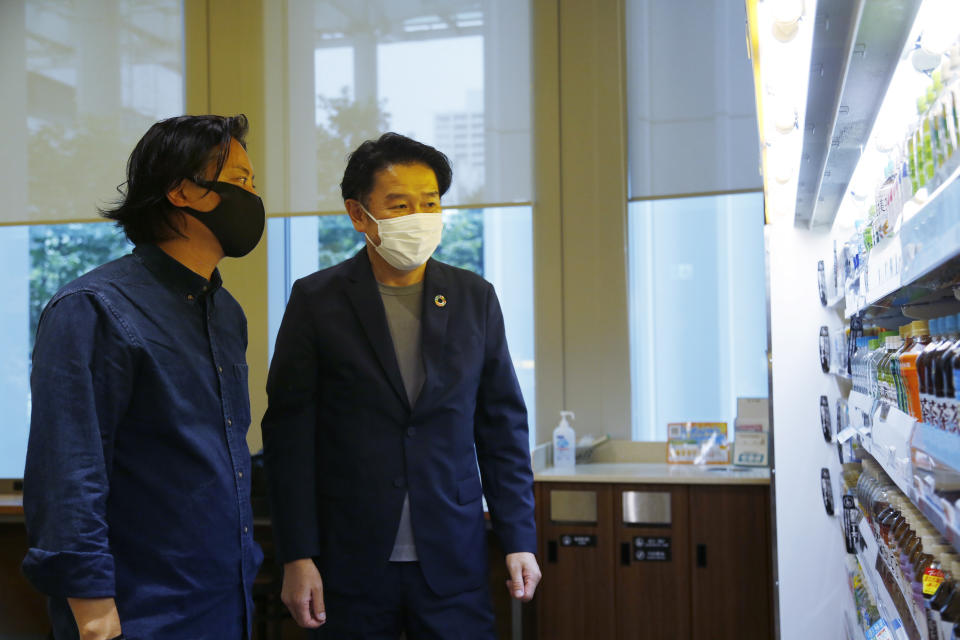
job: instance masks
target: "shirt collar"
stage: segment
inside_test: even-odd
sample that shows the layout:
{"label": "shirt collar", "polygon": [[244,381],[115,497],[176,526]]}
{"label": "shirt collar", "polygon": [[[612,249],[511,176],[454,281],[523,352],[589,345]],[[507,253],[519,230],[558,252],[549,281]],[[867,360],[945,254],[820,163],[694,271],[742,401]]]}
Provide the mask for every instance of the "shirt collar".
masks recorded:
{"label": "shirt collar", "polygon": [[141,244],[136,246],[133,252],[161,282],[178,292],[189,302],[195,302],[211,295],[222,286],[222,279],[218,269],[214,270],[210,281],[192,271],[155,245],[151,244]]}

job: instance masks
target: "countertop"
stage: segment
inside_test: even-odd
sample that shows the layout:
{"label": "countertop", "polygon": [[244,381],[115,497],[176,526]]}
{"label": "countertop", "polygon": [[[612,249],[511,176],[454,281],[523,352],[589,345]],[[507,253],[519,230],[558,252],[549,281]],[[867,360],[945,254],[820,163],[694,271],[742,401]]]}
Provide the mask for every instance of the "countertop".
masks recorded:
{"label": "countertop", "polygon": [[23,510],[22,494],[0,494],[0,516],[22,516]]}
{"label": "countertop", "polygon": [[770,473],[768,467],[736,467],[729,465],[671,465],[664,463],[591,463],[576,466],[573,471],[548,467],[535,473],[535,482],[578,482],[611,483],[668,484],[729,485],[768,485],[770,481]]}

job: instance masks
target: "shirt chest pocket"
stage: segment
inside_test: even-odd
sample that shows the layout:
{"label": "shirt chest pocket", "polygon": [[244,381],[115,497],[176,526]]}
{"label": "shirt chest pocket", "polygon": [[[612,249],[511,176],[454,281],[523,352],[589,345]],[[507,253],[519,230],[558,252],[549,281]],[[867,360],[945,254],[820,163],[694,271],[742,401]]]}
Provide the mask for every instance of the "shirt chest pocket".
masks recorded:
{"label": "shirt chest pocket", "polygon": [[235,418],[233,421],[233,426],[240,429],[244,434],[249,427],[251,418],[248,383],[249,369],[247,364],[238,363],[232,366],[232,378],[230,386],[230,399],[235,412]]}

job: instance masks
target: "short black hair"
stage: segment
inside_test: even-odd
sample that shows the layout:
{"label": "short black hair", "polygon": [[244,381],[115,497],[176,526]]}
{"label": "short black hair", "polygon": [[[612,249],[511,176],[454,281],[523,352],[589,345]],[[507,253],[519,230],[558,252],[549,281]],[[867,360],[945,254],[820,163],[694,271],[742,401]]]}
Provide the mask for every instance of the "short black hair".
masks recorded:
{"label": "short black hair", "polygon": [[355,199],[366,205],[365,200],[373,188],[375,174],[389,166],[419,163],[427,165],[434,171],[441,197],[449,189],[452,179],[452,170],[447,156],[435,148],[394,132],[384,133],[378,140],[366,140],[349,156],[347,166],[340,186],[343,199]]}
{"label": "short black hair", "polygon": [[227,158],[232,138],[245,147],[245,139],[249,126],[246,116],[242,114],[231,117],[211,115],[174,117],[155,123],[137,144],[127,162],[127,181],[116,188],[122,197],[113,208],[99,210],[102,216],[115,221],[133,244],[152,243],[167,239],[180,233],[171,219],[174,208],[165,195],[185,178],[202,182],[204,170],[215,161],[214,181],[219,175]]}

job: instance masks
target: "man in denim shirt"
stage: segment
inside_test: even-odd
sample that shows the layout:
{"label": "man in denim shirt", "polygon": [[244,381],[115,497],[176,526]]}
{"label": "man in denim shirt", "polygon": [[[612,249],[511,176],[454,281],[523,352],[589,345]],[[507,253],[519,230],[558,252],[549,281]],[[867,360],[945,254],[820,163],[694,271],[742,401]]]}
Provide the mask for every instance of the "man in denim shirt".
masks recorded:
{"label": "man in denim shirt", "polygon": [[217,265],[224,256],[242,257],[258,244],[264,228],[264,207],[253,186],[253,171],[243,145],[248,121],[243,117],[187,116],[160,121],[149,130],[130,156],[124,198],[104,216],[116,221],[136,247],[131,254],[104,265],[68,284],[51,299],[40,318],[32,369],[32,418],[25,473],[24,505],[30,546],[22,571],[48,599],[54,638],[238,639],[249,636],[252,611],[251,589],[262,555],[254,540],[250,497],[250,459],[245,437],[250,420],[245,353],[247,338],[245,315],[236,300],[222,287]]}

